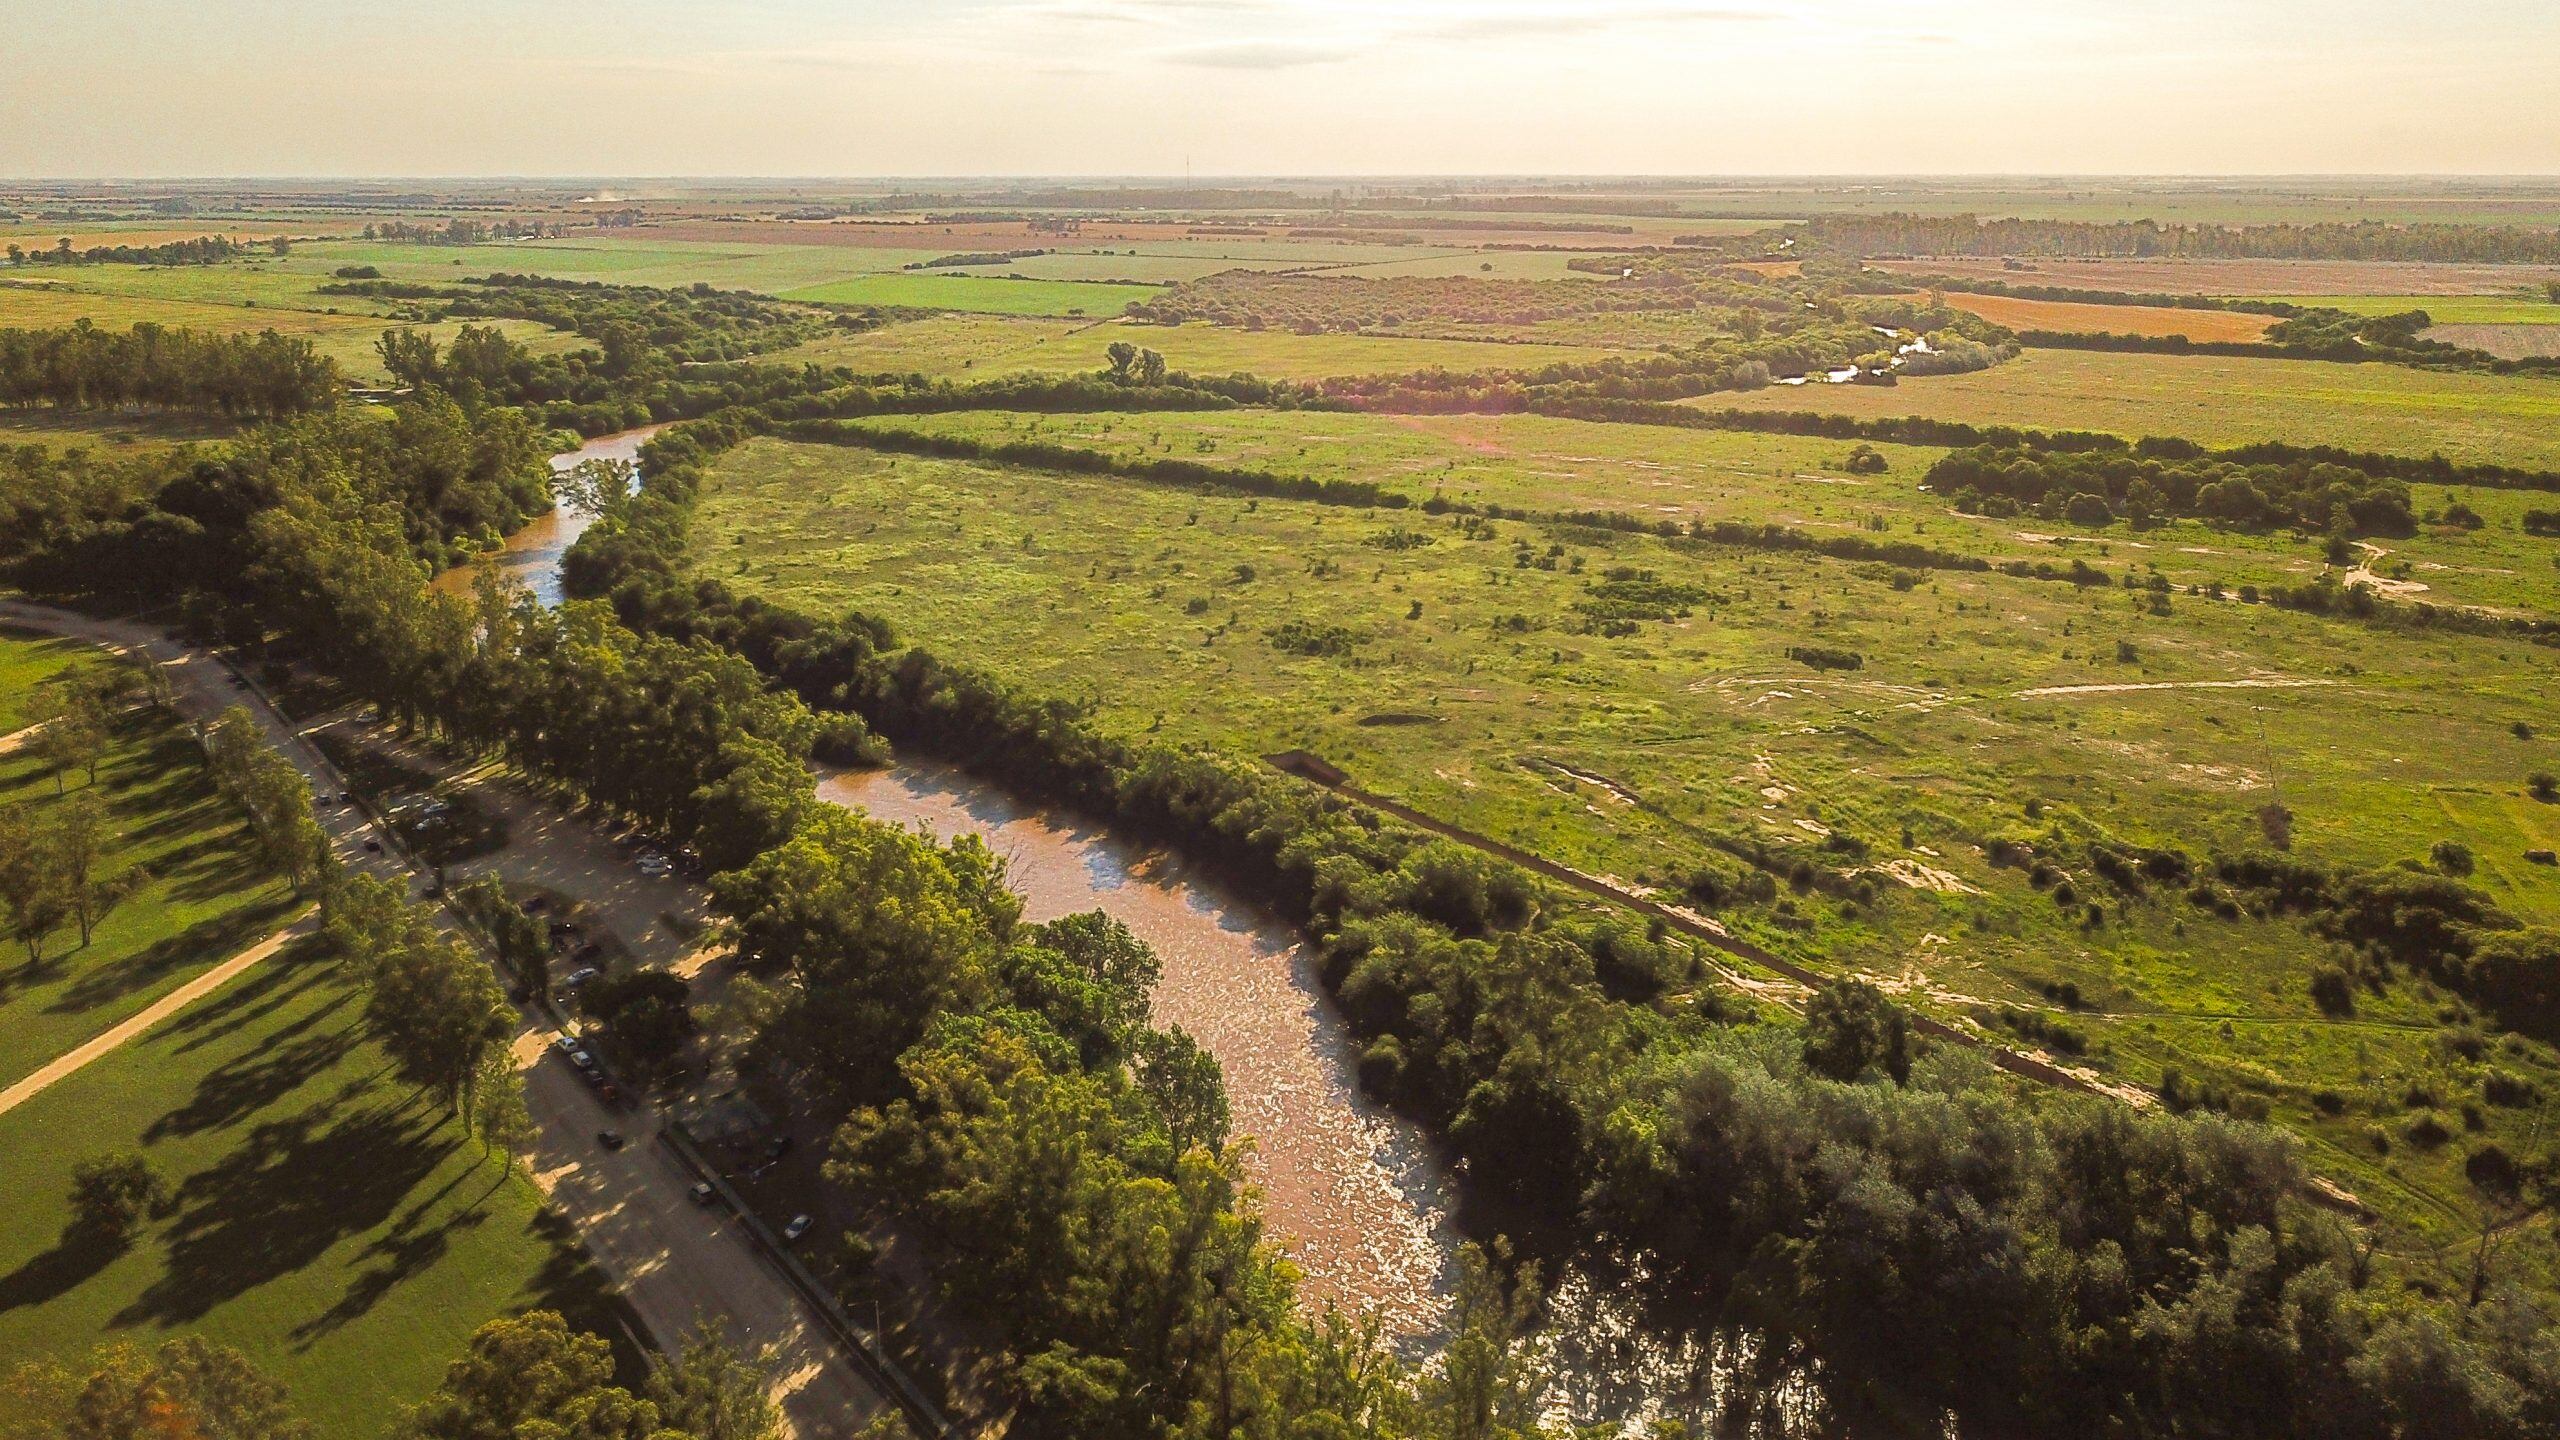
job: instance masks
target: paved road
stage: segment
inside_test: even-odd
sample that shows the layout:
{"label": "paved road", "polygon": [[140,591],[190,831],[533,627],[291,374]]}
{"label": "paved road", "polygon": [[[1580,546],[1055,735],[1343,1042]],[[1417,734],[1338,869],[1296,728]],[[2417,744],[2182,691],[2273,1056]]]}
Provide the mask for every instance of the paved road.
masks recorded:
{"label": "paved road", "polygon": [[[796,1440],[831,1440],[857,1430],[887,1403],[819,1332],[799,1295],[750,1248],[733,1221],[693,1206],[686,1194],[688,1179],[649,1137],[655,1123],[643,1112],[610,1113],[560,1061],[543,1059],[552,1031],[530,1016],[513,1047],[527,1073],[527,1103],[539,1131],[529,1166],[663,1350],[673,1352],[701,1321],[721,1320],[734,1342],[775,1346],[781,1363],[775,1390]],[[317,793],[340,794],[349,788],[317,748],[218,661],[144,625],[0,599],[0,623],[81,639],[151,658],[170,676],[180,714],[207,721],[235,703],[249,707],[271,745],[301,768]],[[577,896],[577,875],[603,876],[614,848],[588,829],[547,811],[487,865],[512,878],[534,878]],[[408,878],[385,837],[355,808],[320,805],[317,815],[344,861],[371,874]],[[621,1130],[632,1142],[619,1153],[607,1152],[594,1137],[606,1127]],[[651,889],[618,897],[624,905],[664,898]],[[241,965],[244,955],[196,982]],[[609,873],[627,878],[628,865],[614,865]]]}

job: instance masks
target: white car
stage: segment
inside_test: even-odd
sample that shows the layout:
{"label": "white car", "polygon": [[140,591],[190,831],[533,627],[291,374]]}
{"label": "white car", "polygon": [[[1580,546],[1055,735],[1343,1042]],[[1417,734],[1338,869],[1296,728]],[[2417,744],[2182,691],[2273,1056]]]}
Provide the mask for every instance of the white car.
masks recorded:
{"label": "white car", "polygon": [[782,1230],[782,1236],[786,1243],[796,1243],[806,1235],[814,1223],[812,1215],[802,1213],[794,1216]]}

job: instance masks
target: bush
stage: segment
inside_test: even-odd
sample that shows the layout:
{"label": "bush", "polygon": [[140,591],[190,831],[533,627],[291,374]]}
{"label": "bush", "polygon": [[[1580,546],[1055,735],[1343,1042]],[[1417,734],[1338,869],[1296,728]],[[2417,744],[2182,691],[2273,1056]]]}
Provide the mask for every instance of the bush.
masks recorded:
{"label": "bush", "polygon": [[2353,984],[2350,976],[2342,969],[2332,966],[2316,971],[2310,982],[2310,995],[2323,1014],[2333,1018],[2343,1018],[2353,1015],[2355,1007]]}
{"label": "bush", "polygon": [[2455,840],[2447,839],[2436,842],[2431,851],[2431,857],[2436,867],[2446,875],[2457,877],[2467,877],[2475,871],[2474,853],[2465,845]]}
{"label": "bush", "polygon": [[142,1220],[165,1209],[169,1201],[168,1187],[146,1158],[131,1152],[112,1152],[79,1162],[73,1167],[70,1201],[73,1228],[112,1245],[123,1245]]}
{"label": "bush", "polygon": [[2548,803],[2560,800],[2560,778],[2548,772],[2536,772],[2528,777],[2527,784],[2528,791],[2536,800]]}

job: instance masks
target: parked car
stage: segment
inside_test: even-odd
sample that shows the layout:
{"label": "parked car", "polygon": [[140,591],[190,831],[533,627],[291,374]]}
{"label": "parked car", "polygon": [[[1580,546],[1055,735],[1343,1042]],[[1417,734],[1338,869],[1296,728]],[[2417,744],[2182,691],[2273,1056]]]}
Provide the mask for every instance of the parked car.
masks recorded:
{"label": "parked car", "polygon": [[566,1057],[583,1049],[580,1037],[573,1033],[563,1032],[553,1040],[552,1047]]}
{"label": "parked car", "polygon": [[621,1133],[615,1130],[608,1129],[597,1132],[598,1143],[607,1151],[619,1151],[626,1143]]}
{"label": "parked car", "polygon": [[787,1154],[793,1148],[793,1138],[788,1135],[776,1135],[768,1144],[765,1152],[768,1160],[778,1160]]}
{"label": "parked car", "polygon": [[598,1068],[591,1054],[583,1048],[573,1048],[568,1053],[568,1057],[572,1064],[582,1072],[592,1073]]}
{"label": "parked car", "polygon": [[782,1236],[786,1243],[796,1243],[804,1237],[812,1227],[814,1222],[811,1215],[803,1213],[794,1216],[783,1229]]}
{"label": "parked car", "polygon": [[564,980],[565,985],[572,988],[580,987],[600,977],[601,971],[592,965],[572,971]]}
{"label": "parked car", "polygon": [[708,1181],[695,1183],[688,1192],[695,1204],[707,1207],[714,1203],[716,1196],[715,1188]]}

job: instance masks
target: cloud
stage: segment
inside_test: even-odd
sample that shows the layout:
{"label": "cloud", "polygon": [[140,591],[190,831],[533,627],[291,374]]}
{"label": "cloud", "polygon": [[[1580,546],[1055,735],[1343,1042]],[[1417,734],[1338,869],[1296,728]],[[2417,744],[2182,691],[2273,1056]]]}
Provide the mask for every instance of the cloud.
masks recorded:
{"label": "cloud", "polygon": [[1165,52],[1162,58],[1175,64],[1211,68],[1246,70],[1279,70],[1340,62],[1359,54],[1357,47],[1340,44],[1258,40],[1201,45]]}
{"label": "cloud", "polygon": [[1575,9],[1533,10],[1469,14],[1410,31],[1415,38],[1462,40],[1590,33],[1619,28],[1714,24],[1745,24],[1765,22],[1780,18],[1774,11],[1705,6],[1597,4]]}

